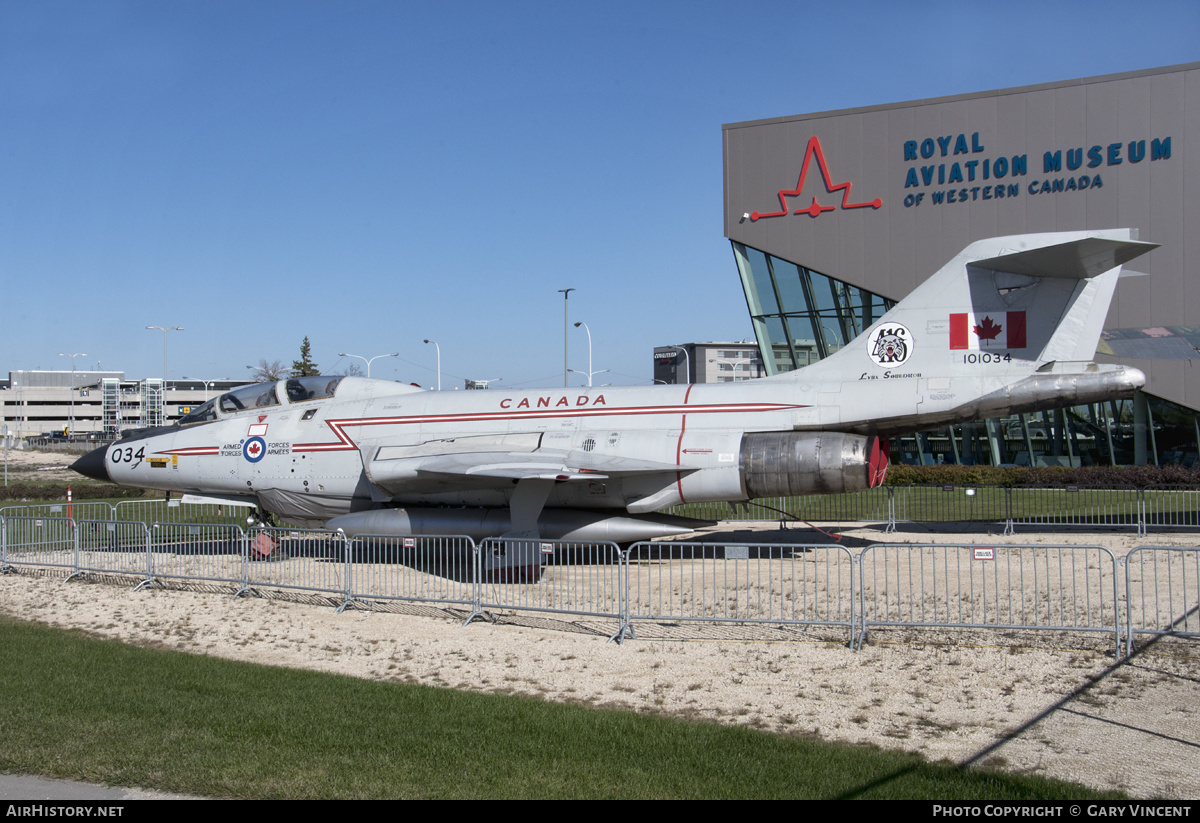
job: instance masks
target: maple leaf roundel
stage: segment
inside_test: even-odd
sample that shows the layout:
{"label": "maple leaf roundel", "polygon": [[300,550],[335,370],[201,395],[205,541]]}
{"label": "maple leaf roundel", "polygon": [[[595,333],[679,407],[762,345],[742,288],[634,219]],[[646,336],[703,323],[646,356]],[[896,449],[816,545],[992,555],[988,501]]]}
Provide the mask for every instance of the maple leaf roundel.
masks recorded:
{"label": "maple leaf roundel", "polygon": [[244,458],[251,463],[255,463],[261,460],[266,453],[265,442],[262,437],[255,436],[246,440],[242,450]]}

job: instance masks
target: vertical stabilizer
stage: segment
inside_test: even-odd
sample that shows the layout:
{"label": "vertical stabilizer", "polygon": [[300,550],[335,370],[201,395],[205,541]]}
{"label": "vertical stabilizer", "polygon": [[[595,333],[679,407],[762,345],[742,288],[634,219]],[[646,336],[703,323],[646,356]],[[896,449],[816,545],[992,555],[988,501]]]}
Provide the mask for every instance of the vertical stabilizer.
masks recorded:
{"label": "vertical stabilizer", "polygon": [[839,388],[824,390],[830,401],[808,415],[815,422],[803,427],[828,428],[871,434],[896,434],[944,424],[1075,405],[1123,396],[1145,384],[1145,375],[1133,368],[1092,363],[1122,265],[1157,246],[1134,240],[1132,229],[1019,235],[981,240],[970,245],[834,356],[782,378],[806,383],[815,379]]}
{"label": "vertical stabilizer", "polygon": [[890,374],[919,373],[925,377],[979,376],[979,364],[994,364],[995,373],[1028,373],[1049,361],[1087,361],[1093,359],[1122,264],[1158,246],[1134,240],[1132,229],[1031,234],[986,239],[972,243],[840,352],[802,371],[809,375],[884,367]]}

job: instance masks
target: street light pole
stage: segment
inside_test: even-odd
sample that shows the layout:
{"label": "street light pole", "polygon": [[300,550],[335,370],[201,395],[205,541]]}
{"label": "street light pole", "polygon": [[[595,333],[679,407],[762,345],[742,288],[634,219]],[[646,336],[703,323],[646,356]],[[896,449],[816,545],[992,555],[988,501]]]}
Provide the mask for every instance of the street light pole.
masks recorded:
{"label": "street light pole", "polygon": [[363,356],[353,354],[339,353],[338,356],[343,357],[349,356],[364,360],[367,365],[367,377],[370,378],[370,367],[374,359],[378,359],[382,357],[399,357],[398,353],[388,353],[375,356],[369,359]]}
{"label": "street light pole", "polygon": [[[205,386],[205,396],[204,401],[207,402],[209,398],[209,391],[210,387],[215,386],[215,382],[219,382],[216,380],[209,381],[201,379],[197,379]],[[183,375],[182,379],[186,380],[191,379]],[[248,369],[254,367],[247,366]],[[227,377],[222,379],[228,379]]]}
{"label": "street light pole", "polygon": [[573,288],[557,290],[564,295],[564,388],[568,387],[568,376],[569,372],[568,355],[568,330],[569,326],[568,319],[568,309],[569,293],[577,289]]}
{"label": "street light pole", "polygon": [[690,358],[686,349],[681,346],[671,346],[671,348],[675,348],[684,354],[685,358],[685,383],[691,383],[690,376]]}
{"label": "street light pole", "polygon": [[[718,365],[723,364],[729,365],[731,370],[731,380],[735,382],[737,377],[736,370],[738,363],[730,360],[718,358],[709,358],[707,362],[718,364]],[[721,376],[718,372],[718,378]]]}
{"label": "street light pole", "polygon": [[588,388],[592,387],[592,339],[590,333],[590,329],[585,322],[579,321],[574,324],[576,328],[583,326],[587,334],[588,342]]}
{"label": "street light pole", "polygon": [[[589,328],[586,323],[581,321],[573,324],[577,328],[582,326],[588,334],[588,358],[587,385],[590,389],[593,385],[593,377],[595,373],[602,373],[610,370],[606,369],[595,371],[592,368],[592,341]],[[570,370],[579,373],[581,373],[577,370]]]}
{"label": "street light pole", "polygon": [[84,356],[88,356],[84,353],[78,353],[74,354],[64,353],[59,353],[59,356],[67,356],[71,358],[72,368],[72,375],[70,391],[70,406],[68,422],[68,435],[74,434],[74,419],[73,415],[74,407],[74,395],[76,378],[75,377],[75,357]]}
{"label": "street light pole", "polygon": [[163,390],[165,395],[166,384],[167,380],[167,332],[171,330],[184,330],[184,327],[165,327],[153,325],[147,325],[146,330],[159,330],[163,332]]}
{"label": "street light pole", "polygon": [[426,339],[422,342],[426,344],[434,344],[437,354],[437,385],[438,391],[441,391],[441,380],[440,357],[440,347],[436,341]]}

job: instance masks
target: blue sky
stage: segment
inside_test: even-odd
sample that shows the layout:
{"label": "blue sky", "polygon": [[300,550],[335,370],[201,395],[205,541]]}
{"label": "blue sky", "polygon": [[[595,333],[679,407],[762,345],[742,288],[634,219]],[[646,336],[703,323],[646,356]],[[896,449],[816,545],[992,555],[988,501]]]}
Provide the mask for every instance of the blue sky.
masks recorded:
{"label": "blue sky", "polygon": [[[435,384],[434,339],[441,345],[444,388],[465,378],[503,378],[502,387],[556,386],[562,384],[563,288],[570,288],[570,319],[590,325],[598,383],[649,384],[654,345],[753,336],[722,221],[721,124],[1127,71],[1200,60],[1200,5],[1193,2],[825,3],[791,2],[450,2],[255,0],[0,0],[0,257],[5,309],[0,327],[0,369],[71,368],[60,352],[87,352],[86,362],[138,378],[162,373],[162,334],[145,325],[184,326],[168,342],[168,377],[244,377],[260,359],[292,361],[307,334],[323,371],[345,370],[337,352],[401,355],[375,361],[373,376]],[[587,337],[570,329],[571,367],[587,369]]]}

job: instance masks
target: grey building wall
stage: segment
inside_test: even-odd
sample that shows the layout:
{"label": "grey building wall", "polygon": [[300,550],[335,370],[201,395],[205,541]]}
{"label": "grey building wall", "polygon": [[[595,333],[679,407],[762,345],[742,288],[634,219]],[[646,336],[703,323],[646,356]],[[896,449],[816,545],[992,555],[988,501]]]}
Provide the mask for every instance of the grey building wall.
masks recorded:
{"label": "grey building wall", "polygon": [[18,370],[9,372],[9,388],[76,388],[96,384],[106,378],[124,380],[124,371],[98,371],[82,369],[74,372],[67,370]]}
{"label": "grey building wall", "polygon": [[[736,241],[892,298],[901,299],[966,245],[979,238],[1029,232],[1134,227],[1142,239],[1163,245],[1134,265],[1150,277],[1122,279],[1105,327],[1110,328],[1200,325],[1200,95],[1200,62],[1151,70],[957,96],[724,125],[723,132],[725,175],[725,234]],[[1191,360],[1121,360],[1147,372],[1150,393],[1200,409],[1200,371]],[[789,209],[785,216],[764,216],[781,210],[780,191]],[[1060,169],[1047,168],[1057,157]]]}

